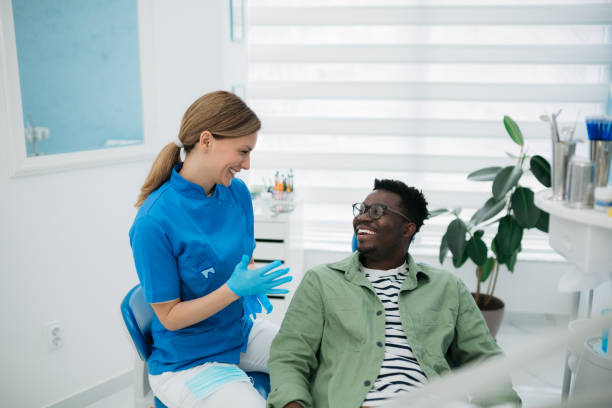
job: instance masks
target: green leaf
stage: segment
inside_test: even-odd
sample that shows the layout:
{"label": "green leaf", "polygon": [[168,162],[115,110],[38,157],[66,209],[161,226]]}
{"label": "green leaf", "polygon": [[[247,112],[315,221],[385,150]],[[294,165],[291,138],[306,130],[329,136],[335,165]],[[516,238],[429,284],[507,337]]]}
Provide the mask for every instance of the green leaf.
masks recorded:
{"label": "green leaf", "polygon": [[466,243],[466,251],[469,257],[476,265],[481,266],[487,261],[487,252],[488,252],[486,244],[478,237],[474,236]]}
{"label": "green leaf", "polygon": [[498,250],[498,242],[497,244],[498,239],[497,234],[493,239],[491,243],[491,248],[494,253],[496,256],[500,264],[504,264],[508,259],[503,253]]}
{"label": "green leaf", "polygon": [[444,234],[441,241],[439,253],[439,260],[440,264],[443,264],[449,250],[448,247],[446,234]]}
{"label": "green leaf", "polygon": [[474,232],[474,236],[479,237],[477,238],[482,238],[484,234],[484,231],[482,230],[478,230]]}
{"label": "green leaf", "polygon": [[520,146],[524,145],[523,137],[519,127],[518,126],[515,121],[508,116],[504,116],[504,125],[509,135],[514,142]]}
{"label": "green leaf", "polygon": [[534,205],[534,194],[531,189],[523,187],[516,188],[511,197],[511,207],[518,222],[525,228],[531,228],[535,227],[540,216],[540,210]]}
{"label": "green leaf", "polygon": [[549,163],[546,159],[538,155],[536,155],[530,158],[530,169],[533,174],[540,183],[546,187],[551,187],[551,167]]}
{"label": "green leaf", "polygon": [[482,266],[480,266],[482,274],[481,277],[481,282],[485,282],[489,277],[492,271],[495,264],[495,258],[491,257],[490,256]]}
{"label": "green leaf", "polygon": [[495,216],[504,209],[505,205],[506,204],[504,200],[497,200],[494,198],[490,198],[484,205],[483,207],[476,211],[473,215],[470,220],[470,224],[475,226],[480,224],[485,221]]}
{"label": "green leaf", "polygon": [[445,213],[449,212],[449,210],[445,208],[440,208],[438,209],[432,210],[429,214],[429,218],[432,218]]}
{"label": "green leaf", "polygon": [[540,210],[540,215],[537,222],[535,226],[537,229],[547,233],[549,232],[549,215],[547,212]]}
{"label": "green leaf", "polygon": [[500,171],[495,178],[492,187],[492,192],[495,199],[498,200],[502,200],[507,193],[515,186],[522,175],[522,171],[521,167],[517,166],[507,166]]}
{"label": "green leaf", "polygon": [[500,219],[497,234],[494,239],[496,255],[498,256],[498,261],[502,264],[508,264],[514,254],[520,247],[523,234],[523,229],[516,219],[510,215],[506,215]]}
{"label": "green leaf", "polygon": [[510,272],[514,272],[514,270],[516,263],[517,260],[517,256],[520,251],[521,250],[517,250],[510,258],[507,264],[508,269]]}
{"label": "green leaf", "polygon": [[462,258],[466,243],[465,235],[467,230],[465,224],[459,219],[454,219],[448,226],[446,233],[447,240],[447,244],[454,258]]}
{"label": "green leaf", "polygon": [[460,267],[467,261],[468,257],[467,251],[464,250],[464,251],[461,257],[459,258],[453,256],[453,263],[454,267],[458,268]]}
{"label": "green leaf", "polygon": [[470,173],[467,177],[469,180],[476,181],[492,181],[500,170],[503,168],[495,165],[495,167],[489,167],[480,169]]}

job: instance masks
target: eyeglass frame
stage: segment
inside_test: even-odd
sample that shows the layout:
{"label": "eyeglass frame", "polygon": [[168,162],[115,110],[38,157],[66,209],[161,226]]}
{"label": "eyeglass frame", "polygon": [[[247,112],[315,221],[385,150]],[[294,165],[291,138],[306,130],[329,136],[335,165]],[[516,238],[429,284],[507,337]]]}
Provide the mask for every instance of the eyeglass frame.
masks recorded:
{"label": "eyeglass frame", "polygon": [[[405,215],[398,211],[390,208],[386,204],[374,203],[368,206],[362,202],[357,202],[352,205],[353,213],[355,218],[366,213],[366,211],[371,219],[378,219],[385,215],[386,211],[399,215],[410,223],[415,223]],[[376,206],[383,209],[383,211],[381,215],[375,218],[372,213],[372,209]],[[363,205],[364,209],[363,212],[355,206]],[[356,215],[355,212],[359,212]]]}

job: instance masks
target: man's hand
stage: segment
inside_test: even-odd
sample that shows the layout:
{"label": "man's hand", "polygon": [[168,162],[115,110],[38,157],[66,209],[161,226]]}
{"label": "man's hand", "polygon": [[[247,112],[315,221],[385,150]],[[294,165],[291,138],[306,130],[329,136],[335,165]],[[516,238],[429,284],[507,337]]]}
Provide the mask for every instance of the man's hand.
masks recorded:
{"label": "man's hand", "polygon": [[302,405],[294,401],[284,406],[286,407],[283,408],[303,408]]}

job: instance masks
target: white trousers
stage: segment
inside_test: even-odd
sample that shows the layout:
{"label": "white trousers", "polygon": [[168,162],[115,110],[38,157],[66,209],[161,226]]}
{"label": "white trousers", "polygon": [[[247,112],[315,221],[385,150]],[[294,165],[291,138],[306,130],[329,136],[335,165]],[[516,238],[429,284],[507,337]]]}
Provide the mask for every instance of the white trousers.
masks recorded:
{"label": "white trousers", "polygon": [[[251,407],[256,408],[265,408],[266,402],[249,382],[228,382],[212,394],[202,399],[197,398],[187,386],[186,382],[207,368],[221,363],[210,362],[185,370],[174,372],[166,372],[159,375],[149,375],[149,382],[156,397],[169,408],[210,408],[214,407],[233,408]],[[256,319],[250,333],[246,352],[240,354],[240,362],[238,366],[245,371],[269,372],[267,364],[270,352],[270,346],[279,329],[277,325],[262,319]]]}

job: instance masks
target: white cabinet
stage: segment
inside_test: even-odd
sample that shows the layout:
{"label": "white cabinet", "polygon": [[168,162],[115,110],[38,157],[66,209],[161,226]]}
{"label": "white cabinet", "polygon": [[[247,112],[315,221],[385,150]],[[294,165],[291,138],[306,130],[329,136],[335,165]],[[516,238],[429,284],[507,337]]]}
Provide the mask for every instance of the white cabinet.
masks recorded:
{"label": "white cabinet", "polygon": [[549,233],[550,246],[578,268],[578,273],[572,273],[564,275],[559,283],[559,288],[565,291],[575,291],[595,288],[602,282],[612,279],[612,219],[605,214],[591,209],[575,209],[566,207],[563,202],[551,200],[552,193],[550,189],[536,193],[535,198],[535,205],[550,214]]}
{"label": "white cabinet", "polygon": [[254,231],[256,246],[253,256],[256,265],[261,266],[275,260],[280,260],[291,269],[290,273],[294,279],[289,283],[282,286],[291,292],[286,295],[268,295],[274,308],[273,312],[269,315],[262,314],[257,318],[266,318],[280,325],[292,295],[300,282],[303,272],[303,258],[302,237],[303,233],[300,207],[299,204],[293,212],[274,215],[269,211],[267,206],[258,206],[257,201],[254,202],[255,220]]}

